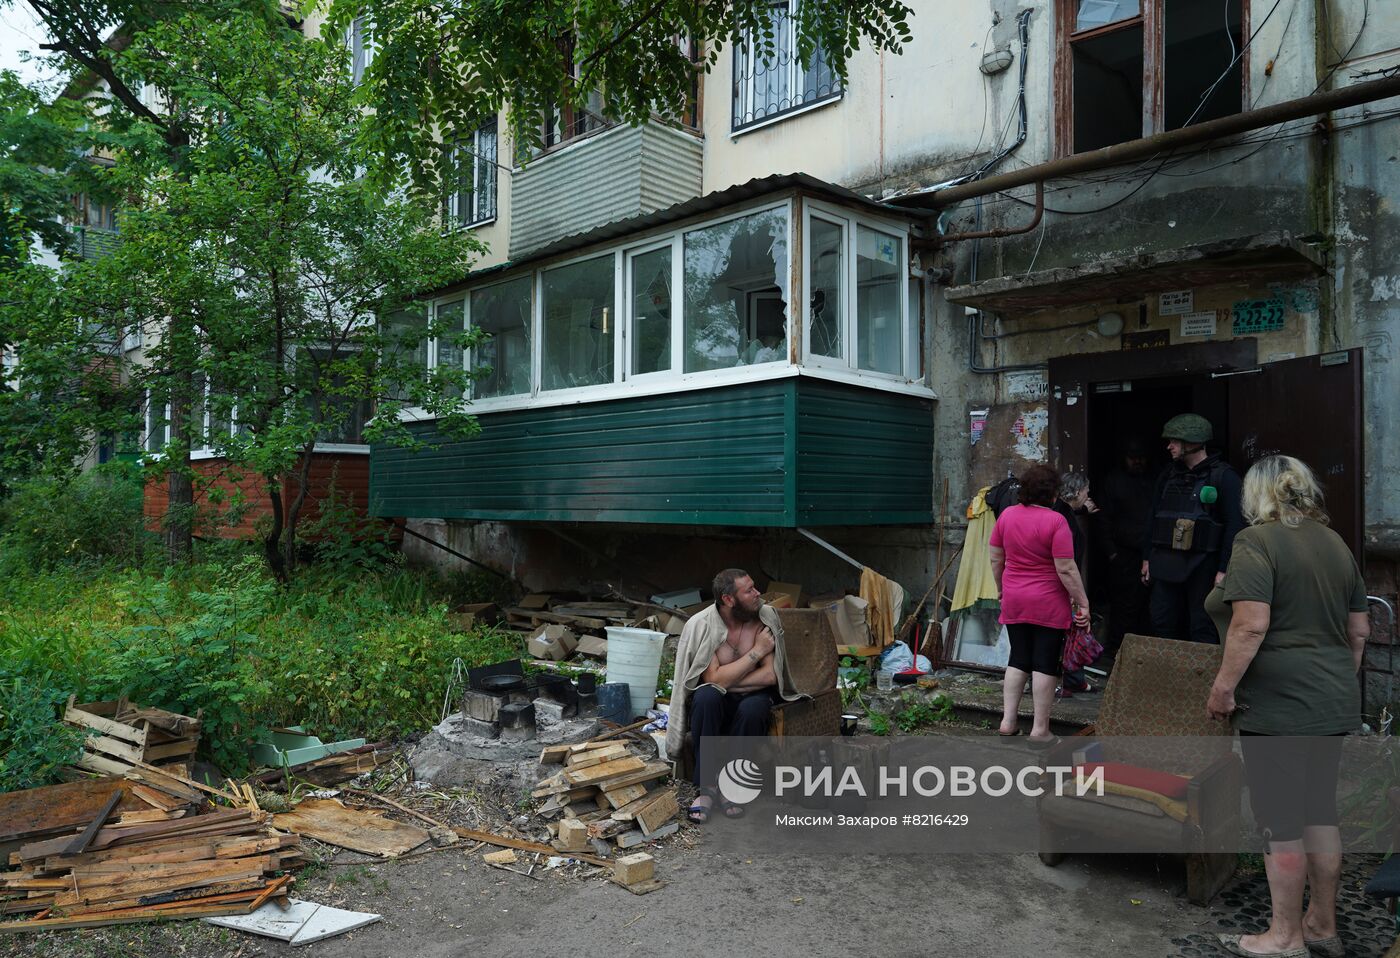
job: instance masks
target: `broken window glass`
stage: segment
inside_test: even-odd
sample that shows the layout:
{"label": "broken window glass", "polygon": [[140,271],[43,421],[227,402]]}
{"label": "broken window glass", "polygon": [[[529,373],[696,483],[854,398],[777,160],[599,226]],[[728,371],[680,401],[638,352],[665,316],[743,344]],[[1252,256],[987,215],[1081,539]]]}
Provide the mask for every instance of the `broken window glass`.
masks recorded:
{"label": "broken window glass", "polygon": [[[465,304],[462,299],[438,304],[436,317],[437,345],[436,366],[440,369],[448,368],[463,369],[465,360],[464,349],[454,340],[463,333]],[[455,397],[460,395],[460,388],[448,387],[447,392]]]}
{"label": "broken window glass", "polygon": [[903,345],[902,284],[903,240],[899,237],[859,225],[857,229],[856,267],[857,271],[857,356],[859,368],[898,375],[903,373]]}
{"label": "broken window glass", "polygon": [[428,332],[429,321],[426,305],[421,303],[392,313],[382,321],[386,355],[392,365],[391,374],[395,381],[390,386],[389,395],[396,400],[408,402],[412,400],[410,384],[425,377],[428,366],[429,337]]}
{"label": "broken window glass", "polygon": [[670,246],[632,256],[631,273],[632,331],[631,336],[631,374],[638,375],[669,370],[671,365],[672,269],[672,252]]}
{"label": "broken window glass", "polygon": [[1086,31],[1138,16],[1140,12],[1140,0],[1079,0],[1074,28],[1075,32]]}
{"label": "broken window glass", "polygon": [[788,356],[786,315],[788,292],[787,212],[783,208],[748,215],[684,234],[685,373],[787,360]]}
{"label": "broken window glass", "polygon": [[551,390],[603,384],[613,381],[615,318],[614,257],[609,254],[543,272],[542,390]]}
{"label": "broken window glass", "polygon": [[839,359],[843,357],[843,319],[844,229],[841,225],[812,216],[809,233],[810,335],[810,355]]}
{"label": "broken window glass", "polygon": [[1175,0],[1165,7],[1164,104],[1166,129],[1170,130],[1239,113],[1243,107],[1242,52],[1243,44],[1241,0],[1226,0],[1223,11],[1219,0]]}
{"label": "broken window glass", "polygon": [[533,276],[526,276],[471,291],[471,325],[489,334],[489,338],[475,348],[474,365],[486,373],[473,382],[473,395],[478,398],[528,394],[531,390],[531,341]]}

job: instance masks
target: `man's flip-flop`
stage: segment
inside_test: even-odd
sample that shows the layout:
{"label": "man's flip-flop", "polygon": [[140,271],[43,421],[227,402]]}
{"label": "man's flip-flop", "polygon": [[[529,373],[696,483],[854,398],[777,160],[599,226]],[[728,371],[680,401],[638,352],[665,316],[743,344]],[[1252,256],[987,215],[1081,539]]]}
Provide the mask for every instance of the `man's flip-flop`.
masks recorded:
{"label": "man's flip-flop", "polygon": [[725,818],[735,820],[744,817],[746,810],[743,806],[729,801],[720,796],[718,800],[720,808]]}
{"label": "man's flip-flop", "polygon": [[1059,736],[1053,736],[1052,738],[1043,740],[1027,739],[1028,747],[1033,751],[1045,751],[1060,743],[1061,740]]}
{"label": "man's flip-flop", "polygon": [[702,797],[709,797],[712,804],[704,806],[692,803],[686,810],[686,817],[689,822],[696,825],[706,825],[714,811],[716,798],[714,790],[710,789],[700,789],[697,795],[697,800]]}
{"label": "man's flip-flop", "polygon": [[1243,958],[1309,958],[1310,954],[1307,947],[1277,952],[1257,952],[1246,949],[1240,944],[1241,934],[1221,934],[1216,936],[1221,948],[1228,953]]}
{"label": "man's flip-flop", "polygon": [[997,734],[1001,737],[1016,737],[1022,735],[1022,730],[1019,728],[1011,732],[1001,732],[999,729]]}

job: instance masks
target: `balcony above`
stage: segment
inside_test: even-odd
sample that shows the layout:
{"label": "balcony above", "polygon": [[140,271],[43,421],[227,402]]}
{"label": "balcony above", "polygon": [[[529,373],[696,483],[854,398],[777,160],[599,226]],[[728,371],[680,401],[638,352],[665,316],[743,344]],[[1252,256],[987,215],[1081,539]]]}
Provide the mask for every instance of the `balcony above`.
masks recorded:
{"label": "balcony above", "polygon": [[514,261],[562,238],[634,216],[655,212],[698,196],[701,190],[702,142],[694,133],[650,123],[638,127],[616,126],[537,157],[512,177],[509,258]]}

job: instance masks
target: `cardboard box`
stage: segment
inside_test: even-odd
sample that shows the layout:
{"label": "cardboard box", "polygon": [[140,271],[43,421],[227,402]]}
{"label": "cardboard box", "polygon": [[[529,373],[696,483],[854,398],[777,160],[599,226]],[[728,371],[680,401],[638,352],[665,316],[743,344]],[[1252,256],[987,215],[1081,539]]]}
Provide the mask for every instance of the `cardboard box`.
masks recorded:
{"label": "cardboard box", "polygon": [[581,654],[597,658],[606,658],[608,641],[597,636],[584,634],[578,638],[576,649]]}
{"label": "cardboard box", "polygon": [[544,610],[548,608],[549,603],[551,596],[547,594],[529,594],[520,600],[518,607],[531,610]]}
{"label": "cardboard box", "polygon": [[500,615],[498,607],[493,603],[478,603],[458,606],[447,614],[448,627],[455,632],[467,632],[479,625],[487,625],[494,624],[499,621]]}
{"label": "cardboard box", "polygon": [[768,592],[762,594],[761,598],[764,603],[776,609],[791,609],[795,607],[791,594],[780,592]]}
{"label": "cardboard box", "polygon": [[537,658],[557,661],[565,659],[576,647],[578,643],[577,637],[567,626],[554,624],[540,626],[527,640],[527,648],[531,655]]}
{"label": "cardboard box", "polygon": [[800,584],[775,581],[770,581],[766,590],[766,594],[784,594],[790,597],[790,605],[780,607],[793,608],[802,608],[803,588]]}

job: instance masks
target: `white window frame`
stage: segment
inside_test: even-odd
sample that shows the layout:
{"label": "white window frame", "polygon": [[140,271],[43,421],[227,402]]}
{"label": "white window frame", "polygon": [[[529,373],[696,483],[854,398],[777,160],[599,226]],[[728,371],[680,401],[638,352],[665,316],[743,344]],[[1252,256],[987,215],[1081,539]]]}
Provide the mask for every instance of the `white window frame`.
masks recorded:
{"label": "white window frame", "polygon": [[[681,314],[683,298],[683,254],[682,233],[677,232],[661,240],[625,250],[625,261],[623,298],[624,302],[623,355],[625,360],[621,375],[624,381],[647,381],[673,378],[682,369],[684,345],[677,333],[677,320]],[[671,311],[670,368],[640,374],[634,370],[631,346],[636,322],[632,292],[635,275],[634,261],[639,256],[669,249],[671,256]]]}
{"label": "white window frame", "polygon": [[[375,57],[376,47],[371,36],[366,32],[365,25],[366,18],[358,15],[346,29],[345,38],[346,45],[350,53],[352,85],[357,87],[363,82],[364,76],[372,64]],[[358,39],[359,49],[355,48]]]}
{"label": "white window frame", "polygon": [[[626,299],[622,287],[625,249],[620,248],[592,250],[586,253],[548,264],[536,270],[536,288],[533,306],[535,321],[535,338],[531,345],[535,367],[532,377],[532,396],[563,396],[574,395],[618,384],[622,381],[622,364],[626,355],[622,349],[626,322],[623,317],[622,302]],[[610,253],[613,260],[613,294],[612,315],[614,324],[612,378],[610,383],[549,389],[543,388],[543,333],[544,327],[543,278],[545,273],[585,261],[606,258]]]}
{"label": "white window frame", "polygon": [[[911,314],[913,279],[908,267],[910,226],[831,203],[802,198],[799,218],[797,197],[789,196],[674,226],[633,240],[605,244],[552,261],[543,261],[520,270],[495,272],[456,289],[450,296],[435,296],[433,305],[464,298],[465,329],[474,329],[471,300],[472,292],[529,276],[532,294],[530,318],[530,390],[509,396],[471,397],[472,410],[477,413],[579,404],[638,395],[658,394],[798,376],[807,376],[924,398],[938,398],[920,374],[916,349],[919,318]],[[689,233],[777,209],[786,213],[789,285],[796,281],[799,288],[788,290],[787,358],[756,364],[685,373],[684,236]],[[614,375],[611,383],[542,391],[543,343],[543,278],[545,271],[612,254],[614,258],[614,310],[620,324],[614,337]],[[856,368],[856,282],[855,249],[857,224],[901,237],[905,256],[900,269],[901,285],[903,375]],[[817,362],[809,350],[810,326],[805,309],[795,321],[796,304],[807,304],[810,278],[804,243],[802,268],[794,271],[792,263],[798,230],[808,237],[811,213],[843,226],[843,359]],[[672,369],[635,375],[630,355],[634,317],[630,297],[634,256],[669,247],[672,251]],[[401,418],[409,420],[431,419],[423,409],[401,409]],[[468,352],[469,369],[477,364],[476,349]]]}
{"label": "white window frame", "polygon": [[[811,350],[810,296],[804,296],[802,359],[804,365],[843,371],[849,375],[912,383],[918,381],[914,341],[918,318],[912,315],[908,264],[911,232],[909,226],[846,209],[809,198],[804,201],[803,236],[809,238],[812,215],[843,227],[842,250],[842,334],[843,358],[839,360],[813,354]],[[902,325],[900,330],[901,368],[899,374],[858,367],[858,300],[856,255],[859,226],[893,235],[901,239],[901,256],[897,264],[900,288],[900,310]],[[811,289],[810,261],[804,244],[804,259],[802,270],[804,292]]]}
{"label": "white window frame", "polygon": [[[471,210],[472,216],[463,221],[460,208],[462,196],[461,189],[452,189],[447,192],[444,212],[448,229],[473,229],[495,222],[499,214],[499,175],[501,171],[499,164],[500,130],[498,120],[491,120],[472,131],[470,150],[465,153],[471,164],[473,206],[479,208],[480,204],[477,198],[482,194],[483,164],[490,166],[492,170],[490,177],[490,211],[488,215],[477,217],[477,209]],[[489,160],[482,154],[481,137],[488,126],[492,127],[492,134],[495,138],[495,151]],[[455,170],[462,161],[463,154],[461,146],[453,146],[450,166]]]}
{"label": "white window frame", "polygon": [[151,393],[148,389],[145,393],[145,412],[141,438],[141,456],[149,458],[163,457],[165,448],[169,445],[170,440],[171,414],[170,404],[166,403],[163,407],[163,423],[161,427],[163,436],[159,449],[150,449],[150,441],[155,423],[153,419],[154,406]]}
{"label": "white window frame", "polygon": [[[801,0],[786,0],[790,25],[786,48],[779,46],[775,37],[774,54],[781,59],[786,57],[787,77],[790,105],[760,117],[753,117],[757,98],[755,93],[757,45],[748,35],[735,46],[730,68],[737,74],[731,77],[733,89],[730,105],[730,136],[735,137],[829,104],[838,102],[844,98],[847,80],[838,77],[835,81],[839,87],[824,96],[806,99],[805,72],[797,55],[795,25]],[[735,123],[735,113],[752,118],[746,122]],[[777,7],[782,0],[770,0],[768,7]]]}

